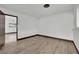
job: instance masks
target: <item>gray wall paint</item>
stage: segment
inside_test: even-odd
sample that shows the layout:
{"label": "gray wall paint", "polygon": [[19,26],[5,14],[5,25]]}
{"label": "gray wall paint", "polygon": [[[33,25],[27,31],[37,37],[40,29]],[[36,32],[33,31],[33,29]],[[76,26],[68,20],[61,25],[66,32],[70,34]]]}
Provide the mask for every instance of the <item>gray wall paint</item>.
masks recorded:
{"label": "gray wall paint", "polygon": [[40,21],[39,25],[38,32],[43,35],[46,35],[54,37],[66,39],[71,40],[73,40],[73,24],[74,16],[72,11],[68,12],[70,11],[66,12],[65,12],[58,14],[54,15],[41,18],[40,17],[39,23]]}

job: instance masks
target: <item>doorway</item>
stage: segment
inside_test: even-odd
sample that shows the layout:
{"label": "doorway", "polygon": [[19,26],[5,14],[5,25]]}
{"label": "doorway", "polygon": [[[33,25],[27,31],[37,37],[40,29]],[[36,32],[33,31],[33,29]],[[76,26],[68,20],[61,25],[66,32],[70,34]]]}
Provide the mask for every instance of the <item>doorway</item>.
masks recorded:
{"label": "doorway", "polygon": [[5,46],[7,47],[12,46],[16,44],[17,44],[18,34],[18,25],[17,27],[18,22],[17,19],[18,21],[17,17],[18,16],[16,16],[5,14]]}

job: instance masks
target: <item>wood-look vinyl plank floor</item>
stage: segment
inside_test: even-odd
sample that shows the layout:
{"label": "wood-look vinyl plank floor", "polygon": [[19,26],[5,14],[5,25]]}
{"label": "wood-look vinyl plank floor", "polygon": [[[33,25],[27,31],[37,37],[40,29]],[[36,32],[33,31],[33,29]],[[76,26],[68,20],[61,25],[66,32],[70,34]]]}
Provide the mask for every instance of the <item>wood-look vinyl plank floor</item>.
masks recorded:
{"label": "wood-look vinyl plank floor", "polygon": [[37,36],[33,37],[21,40],[18,41],[16,46],[11,46],[6,48],[5,45],[0,51],[0,53],[3,54],[77,54],[77,52],[72,42],[70,42],[62,40],[50,38],[40,36]]}

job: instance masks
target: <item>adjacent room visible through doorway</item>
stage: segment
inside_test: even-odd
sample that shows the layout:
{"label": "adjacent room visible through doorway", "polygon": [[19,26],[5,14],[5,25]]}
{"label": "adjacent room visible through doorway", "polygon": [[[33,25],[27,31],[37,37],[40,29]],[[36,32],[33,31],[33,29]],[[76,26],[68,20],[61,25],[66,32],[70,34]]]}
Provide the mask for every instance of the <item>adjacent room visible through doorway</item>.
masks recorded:
{"label": "adjacent room visible through doorway", "polygon": [[9,15],[5,15],[5,47],[9,46],[12,45],[10,46],[14,45],[17,39],[17,18],[14,16]]}

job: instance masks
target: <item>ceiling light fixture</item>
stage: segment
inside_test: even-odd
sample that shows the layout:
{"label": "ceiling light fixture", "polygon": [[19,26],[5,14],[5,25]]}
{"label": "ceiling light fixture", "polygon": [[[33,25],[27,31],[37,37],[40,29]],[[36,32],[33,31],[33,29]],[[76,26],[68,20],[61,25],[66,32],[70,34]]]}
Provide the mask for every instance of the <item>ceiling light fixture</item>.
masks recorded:
{"label": "ceiling light fixture", "polygon": [[48,4],[44,4],[44,8],[47,8],[51,6]]}

